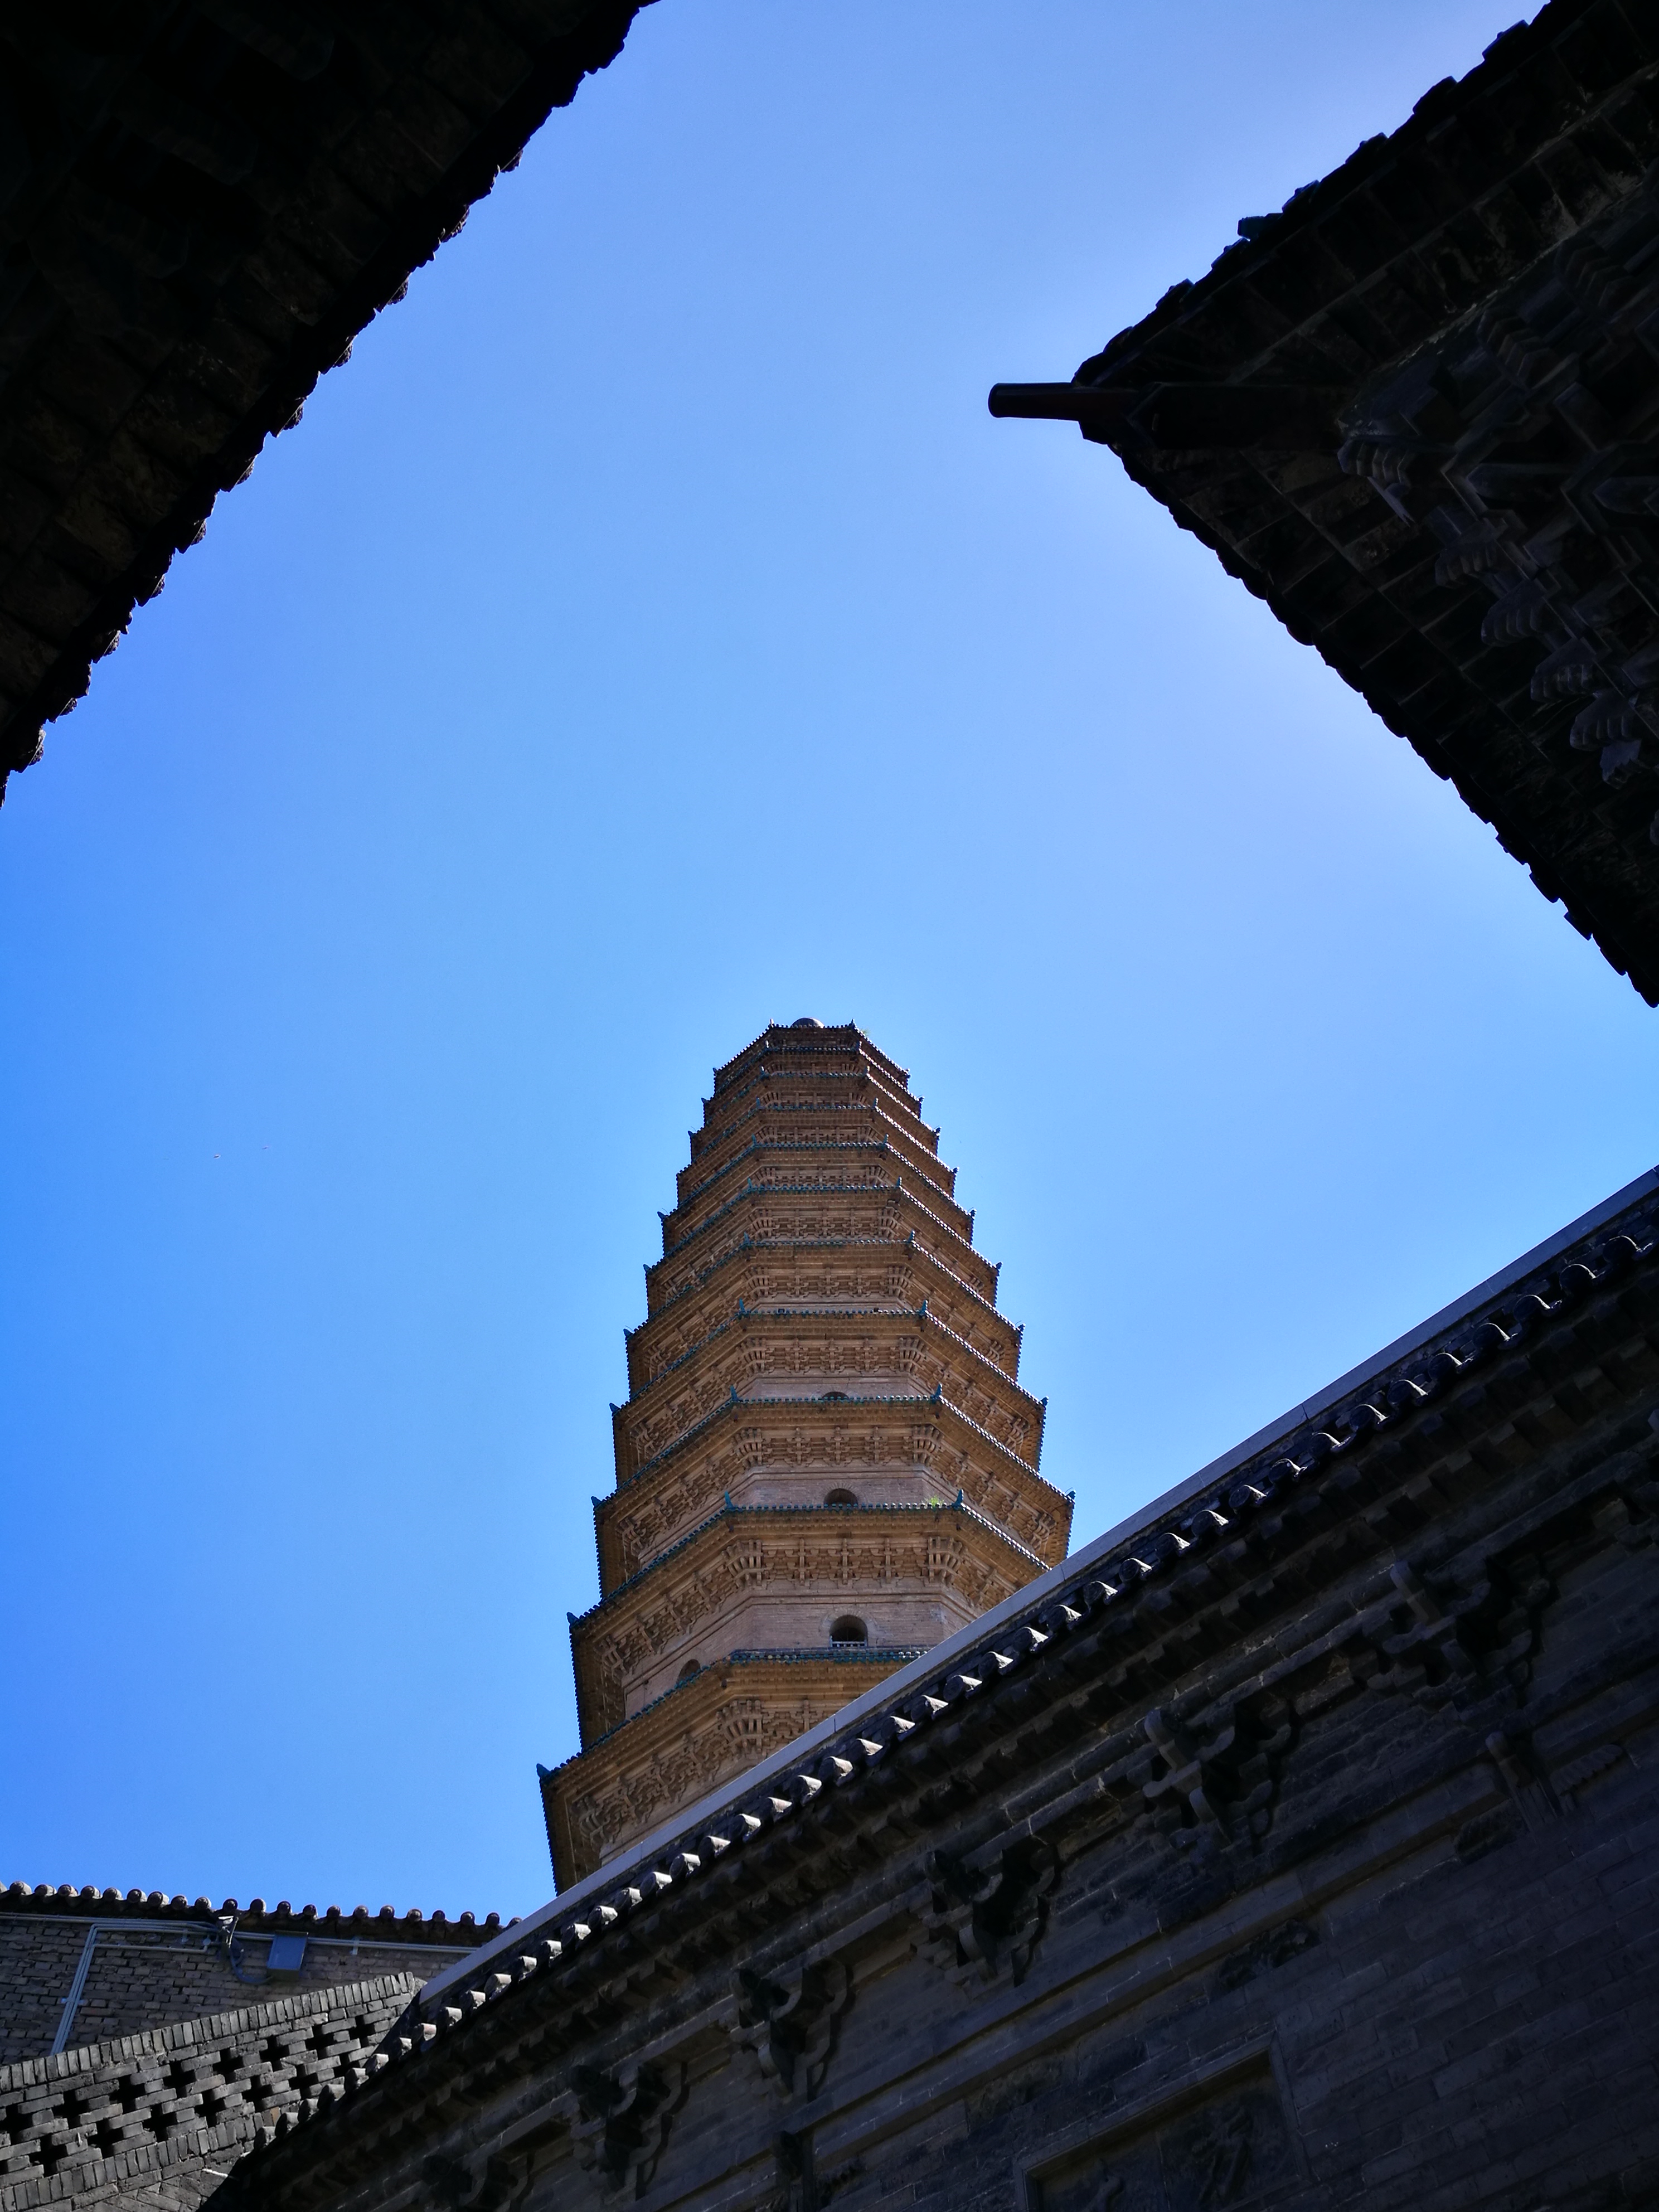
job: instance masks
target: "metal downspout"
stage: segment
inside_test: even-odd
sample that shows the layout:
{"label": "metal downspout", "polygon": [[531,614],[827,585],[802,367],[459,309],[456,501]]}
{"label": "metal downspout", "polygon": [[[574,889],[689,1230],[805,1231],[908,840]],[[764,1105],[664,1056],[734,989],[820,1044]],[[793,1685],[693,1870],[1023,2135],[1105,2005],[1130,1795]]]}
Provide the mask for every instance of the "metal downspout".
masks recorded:
{"label": "metal downspout", "polygon": [[99,1933],[98,1924],[94,1923],[89,1929],[70,1990],[64,2002],[62,2017],[51,2049],[51,2055],[58,2055],[67,2047],[74,2020],[82,1996]]}

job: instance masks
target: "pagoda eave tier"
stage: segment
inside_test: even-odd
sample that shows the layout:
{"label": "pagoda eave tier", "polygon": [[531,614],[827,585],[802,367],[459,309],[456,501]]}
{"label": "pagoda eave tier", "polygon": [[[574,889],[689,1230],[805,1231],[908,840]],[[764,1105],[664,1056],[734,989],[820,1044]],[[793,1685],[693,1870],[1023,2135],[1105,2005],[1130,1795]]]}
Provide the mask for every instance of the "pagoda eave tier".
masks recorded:
{"label": "pagoda eave tier", "polygon": [[714,1182],[729,1175],[747,1158],[775,1149],[797,1151],[817,1147],[838,1149],[852,1144],[884,1146],[948,1197],[953,1197],[957,1170],[939,1161],[935,1145],[915,1127],[908,1127],[872,1101],[828,1104],[809,1101],[767,1101],[752,1102],[718,1140],[695,1152],[690,1164],[676,1175],[677,1208],[684,1209]]}
{"label": "pagoda eave tier", "polygon": [[756,1182],[742,1189],[647,1267],[647,1311],[653,1317],[680,1292],[696,1286],[728,1256],[754,1245],[787,1246],[822,1241],[863,1241],[900,1245],[912,1242],[991,1304],[995,1301],[999,1268],[975,1250],[967,1234],[953,1226],[929,1205],[921,1192],[889,1172],[854,1182]]}
{"label": "pagoda eave tier", "polygon": [[712,1126],[757,1083],[773,1082],[786,1086],[804,1083],[873,1083],[904,1112],[920,1118],[922,1099],[908,1090],[908,1073],[888,1059],[861,1031],[850,1025],[820,1032],[815,1043],[773,1026],[741,1054],[714,1073],[713,1090],[702,1102],[705,1128]]}
{"label": "pagoda eave tier", "polygon": [[770,1024],[737,1054],[714,1071],[713,1097],[704,1103],[706,1115],[718,1105],[724,1093],[763,1060],[788,1069],[837,1068],[850,1058],[871,1066],[891,1084],[896,1091],[919,1106],[908,1091],[908,1072],[888,1057],[854,1024],[823,1025],[801,1024]]}
{"label": "pagoda eave tier", "polygon": [[963,1243],[972,1243],[973,1214],[957,1202],[944,1184],[919,1168],[884,1138],[851,1137],[837,1141],[814,1139],[801,1142],[772,1139],[757,1143],[699,1188],[696,1196],[661,1216],[664,1257],[672,1256],[708,1225],[723,1218],[733,1203],[753,1189],[787,1197],[854,1194],[860,1191],[896,1188],[914,1188],[923,1207]]}
{"label": "pagoda eave tier", "polygon": [[690,1166],[679,1170],[679,1188],[759,1113],[836,1115],[852,1110],[875,1111],[890,1127],[902,1130],[933,1159],[938,1159],[938,1130],[922,1120],[914,1100],[866,1068],[775,1073],[768,1068],[757,1068],[749,1081],[703,1103],[703,1127],[690,1131]]}
{"label": "pagoda eave tier", "polygon": [[586,1743],[665,1692],[689,1663],[706,1667],[738,1647],[827,1646],[838,1618],[854,1616],[859,1626],[851,1640],[926,1649],[1030,1580],[1049,1564],[963,1504],[724,1508],[669,1547],[570,1625],[583,1742]]}
{"label": "pagoda eave tier", "polygon": [[1042,1419],[1041,1404],[988,1358],[926,1312],[870,1307],[843,1311],[776,1307],[745,1311],[721,1326],[627,1402],[617,1421],[617,1480],[620,1485],[732,1398],[813,1400],[833,1390],[867,1396],[931,1395],[939,1389],[946,1400],[1019,1456],[1035,1464]]}
{"label": "pagoda eave tier", "polygon": [[1073,1504],[1028,1463],[940,1398],[896,1397],[834,1401],[750,1399],[728,1402],[620,1488],[593,1501],[602,1591],[606,1594],[665,1547],[676,1542],[723,1503],[817,1504],[833,1489],[849,1489],[857,1501],[922,1504],[961,1494],[968,1506],[1003,1529],[1048,1565],[1066,1556]]}
{"label": "pagoda eave tier", "polygon": [[775,1750],[787,1745],[915,1656],[917,1649],[736,1650],[541,1778],[543,1803],[557,1887],[563,1891],[632,1842]]}
{"label": "pagoda eave tier", "polygon": [[758,1313],[811,1304],[830,1311],[866,1305],[914,1313],[922,1306],[968,1345],[1012,1376],[1018,1376],[1023,1330],[938,1255],[905,1237],[789,1237],[747,1241],[732,1249],[626,1336],[629,1391],[642,1392],[719,1328],[749,1311]]}

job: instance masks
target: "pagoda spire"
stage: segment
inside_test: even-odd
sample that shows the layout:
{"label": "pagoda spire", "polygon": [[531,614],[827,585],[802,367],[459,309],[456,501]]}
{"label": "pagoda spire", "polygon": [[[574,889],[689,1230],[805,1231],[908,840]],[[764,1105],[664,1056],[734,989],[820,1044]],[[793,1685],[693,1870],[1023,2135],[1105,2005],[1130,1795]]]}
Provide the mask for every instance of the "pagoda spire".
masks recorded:
{"label": "pagoda spire", "polygon": [[1017,1380],[1022,1334],[996,1310],[997,1272],[973,1247],[973,1224],[902,1070],[858,1030],[805,1018],[769,1028],[716,1073],[647,1279],[647,1319],[627,1334],[629,1399],[612,1409],[615,1487],[593,1501],[601,1595],[570,1627],[582,1750],[541,1780],[556,1875],[562,1888],[992,1606],[1066,1554],[1072,1504],[1038,1474],[1044,1407]]}

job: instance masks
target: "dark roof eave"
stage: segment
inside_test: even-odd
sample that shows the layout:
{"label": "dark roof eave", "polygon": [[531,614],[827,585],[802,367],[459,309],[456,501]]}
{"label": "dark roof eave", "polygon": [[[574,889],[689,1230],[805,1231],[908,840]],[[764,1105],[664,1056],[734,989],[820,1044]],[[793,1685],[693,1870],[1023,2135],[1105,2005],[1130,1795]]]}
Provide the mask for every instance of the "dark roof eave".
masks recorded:
{"label": "dark roof eave", "polygon": [[[1216,1540],[1202,1526],[1215,1502],[1248,1518],[1260,1512],[1264,1540],[1297,1540],[1292,1516],[1273,1511],[1279,1492],[1349,1450],[1364,1456],[1376,1425],[1358,1414],[1419,1378],[1431,1399],[1444,1384],[1437,1360],[1461,1353],[1470,1368],[1504,1355],[1514,1335],[1576,1314],[1610,1281],[1628,1282],[1634,1267],[1651,1277],[1659,1232],[1659,1172],[1651,1172],[1354,1370],[913,1662],[571,1886],[476,1958],[433,1978],[420,1999],[440,2038],[471,2034],[485,2064],[495,2065],[501,2039],[489,2033],[494,2005],[568,2004],[569,1978],[592,1954],[601,1974],[614,1972],[606,1928],[641,1911],[649,1917],[697,1892],[704,1869],[785,1821],[799,1823],[836,1788],[860,1784],[867,1768],[917,1731],[939,1725],[956,1735],[970,1712],[997,1712],[996,1683],[1012,1668],[1059,1669],[1070,1696],[1073,1635],[1087,1647],[1102,1610],[1121,1596],[1106,1581],[1114,1571],[1149,1581],[1169,1574],[1184,1555],[1171,1540],[1190,1528],[1189,1548]],[[258,2153],[240,2170],[257,2190],[307,2172],[316,2172],[336,2139],[332,2115],[307,2122],[280,2150]],[[412,2039],[404,2056],[341,2101],[366,2106],[375,2124],[395,2115],[430,2077]],[[1325,1424],[1327,1449],[1295,1474],[1284,1455],[1316,1419]],[[464,2008],[447,2003],[459,1982],[485,1980],[490,1965],[505,1970]],[[559,1975],[536,1982],[538,1949],[562,1963]],[[1165,1633],[1159,1616],[1144,1632],[1155,1639]],[[970,1680],[967,1667],[983,1662],[988,1676]],[[451,2079],[455,2061],[434,2057]],[[1356,1514],[1366,1493],[1352,1492]]]}

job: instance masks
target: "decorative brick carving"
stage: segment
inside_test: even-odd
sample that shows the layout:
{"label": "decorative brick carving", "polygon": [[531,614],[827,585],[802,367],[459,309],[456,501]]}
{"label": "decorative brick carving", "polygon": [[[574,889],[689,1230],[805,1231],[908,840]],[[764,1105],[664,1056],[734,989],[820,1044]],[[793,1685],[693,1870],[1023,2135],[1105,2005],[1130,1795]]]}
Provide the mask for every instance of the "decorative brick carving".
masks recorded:
{"label": "decorative brick carving", "polygon": [[986,1866],[976,1867],[939,1850],[928,1855],[930,1886],[919,1911],[927,1933],[923,1948],[933,1964],[965,1986],[1006,1978],[1016,1984],[1023,1980],[1048,1918],[1048,1899],[1059,1876],[1059,1863],[1052,1847],[1040,1838],[1028,1838],[1006,1847]]}
{"label": "decorative brick carving", "polygon": [[1206,2094],[1201,2084],[1182,2095],[1171,2096],[1139,2122],[1120,2122],[1095,2142],[1036,2169],[1028,2185],[1028,2200],[1041,2212],[1223,2212],[1271,2203],[1297,2185],[1303,2171],[1293,2134],[1270,2069],[1264,2062],[1241,2075],[1230,2075]]}
{"label": "decorative brick carving", "polygon": [[1246,1708],[1212,1710],[1205,1734],[1193,1735],[1162,1709],[1153,1709],[1142,1724],[1156,1755],[1142,1787],[1151,1826],[1180,1845],[1209,1826],[1229,1836],[1259,1840],[1269,1829],[1280,1771],[1293,1735],[1293,1715],[1283,1699],[1269,1693]]}
{"label": "decorative brick carving", "polygon": [[[864,1621],[871,1654],[923,1649],[1064,1556],[1072,1507],[1038,1473],[1043,1408],[1018,1379],[1020,1334],[995,1312],[996,1271],[972,1249],[973,1224],[902,1072],[855,1028],[773,1027],[716,1075],[663,1232],[664,1258],[647,1272],[647,1319],[628,1337],[629,1400],[613,1409],[616,1490],[594,1502],[602,1597],[570,1626],[583,1751],[542,1781],[556,1875],[566,1885],[624,1844],[834,1704],[803,1695],[794,1664],[852,1640],[830,1633],[836,1618]],[[722,1666],[744,1654],[744,1711],[715,1722],[702,1705],[684,1729],[664,1730],[657,1716],[696,1670]]]}
{"label": "decorative brick carving", "polygon": [[284,1996],[0,2068],[0,2212],[23,2212],[49,2202],[107,2197],[122,2186],[180,2192],[191,2203],[210,2185],[198,2179],[216,2165],[222,2170],[253,2143],[272,2139],[357,2084],[420,1985],[417,1978],[402,1974]]}
{"label": "decorative brick carving", "polygon": [[682,2061],[665,2060],[628,2064],[610,2072],[591,2066],[578,2066],[571,2079],[578,2112],[571,2131],[582,2166],[605,2195],[625,2198],[639,2193],[649,2184],[667,2138],[672,2119],[684,2094],[685,2068]]}
{"label": "decorative brick carving", "polygon": [[834,2046],[839,2017],[852,1998],[854,1983],[844,1962],[832,1960],[806,1966],[792,1966],[766,1973],[739,1967],[734,1977],[735,2021],[731,2032],[739,2046],[753,2052],[763,2073],[783,2097],[800,2101],[811,2098],[822,2086]]}

